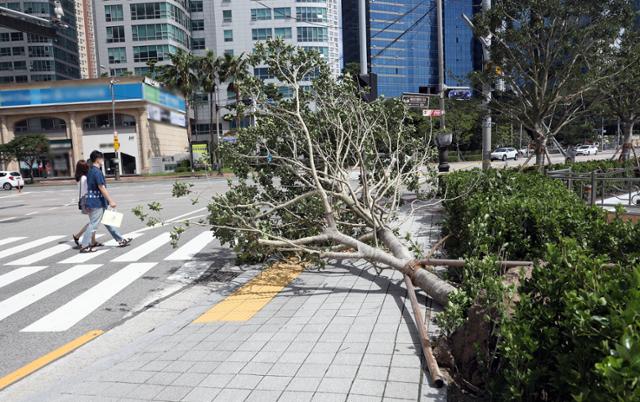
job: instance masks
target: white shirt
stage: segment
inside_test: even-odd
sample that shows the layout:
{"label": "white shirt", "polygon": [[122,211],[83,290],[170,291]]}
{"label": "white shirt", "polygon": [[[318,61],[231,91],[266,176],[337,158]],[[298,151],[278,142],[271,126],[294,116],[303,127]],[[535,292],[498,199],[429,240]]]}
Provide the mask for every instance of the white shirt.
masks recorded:
{"label": "white shirt", "polygon": [[83,175],[80,180],[79,185],[80,194],[80,198],[87,194],[88,190],[87,183],[87,177],[84,175]]}

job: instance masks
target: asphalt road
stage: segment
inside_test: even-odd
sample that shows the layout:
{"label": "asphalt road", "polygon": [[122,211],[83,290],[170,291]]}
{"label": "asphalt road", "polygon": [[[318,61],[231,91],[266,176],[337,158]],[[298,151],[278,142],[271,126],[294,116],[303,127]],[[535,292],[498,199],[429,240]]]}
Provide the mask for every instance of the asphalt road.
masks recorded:
{"label": "asphalt road", "polygon": [[[450,164],[452,171],[459,170],[465,170],[482,167],[482,161],[471,161],[469,162],[455,162]],[[610,159],[613,154],[614,150],[610,150],[601,152],[596,155],[584,156],[576,156],[576,162],[592,160],[599,160]],[[528,159],[520,157],[516,161],[512,160],[504,161],[492,161],[492,167],[497,168],[501,168],[507,166],[520,166]],[[551,159],[553,163],[563,163],[565,158],[560,154],[552,154]],[[535,164],[535,156],[529,161],[528,165],[532,165]]]}
{"label": "asphalt road", "polygon": [[[41,356],[92,330],[108,330],[152,302],[176,292],[202,274],[210,272],[233,260],[229,251],[221,249],[206,227],[197,226],[188,230],[183,236],[176,250],[169,243],[170,224],[149,229],[130,212],[134,206],[158,200],[163,206],[162,216],[166,220],[206,217],[206,200],[214,194],[225,190],[226,182],[221,179],[194,179],[194,190],[202,202],[194,206],[188,198],[176,199],[171,197],[171,181],[109,184],[109,189],[125,216],[121,232],[136,237],[128,248],[118,248],[107,243],[99,253],[81,254],[74,248],[71,234],[78,231],[88,220],[77,208],[77,190],[76,186],[26,187],[22,194],[12,191],[0,191],[0,378]],[[99,241],[106,242],[111,238],[102,226]]]}

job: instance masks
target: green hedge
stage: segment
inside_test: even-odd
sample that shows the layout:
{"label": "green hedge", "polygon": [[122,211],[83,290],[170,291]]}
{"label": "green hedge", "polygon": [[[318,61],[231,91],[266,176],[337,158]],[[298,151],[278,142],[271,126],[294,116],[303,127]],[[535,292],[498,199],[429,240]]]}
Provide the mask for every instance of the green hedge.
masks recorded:
{"label": "green hedge", "polygon": [[[459,291],[450,298],[450,304],[438,320],[448,334],[465,322],[467,309],[479,301],[491,314],[494,345],[490,352],[478,350],[478,359],[486,382],[486,400],[553,401],[635,401],[640,399],[640,226],[622,222],[606,223],[603,210],[588,206],[559,181],[534,173],[520,173],[508,170],[483,172],[475,170],[449,174],[442,178],[440,189],[447,215],[444,224],[444,232],[450,235],[446,250],[451,257],[467,257],[468,264],[459,276]],[[536,265],[529,280],[524,281],[517,291],[521,299],[509,315],[504,304],[510,290],[502,284],[502,273],[493,262],[498,259],[529,259],[546,261]],[[615,264],[605,267],[604,262]]]}

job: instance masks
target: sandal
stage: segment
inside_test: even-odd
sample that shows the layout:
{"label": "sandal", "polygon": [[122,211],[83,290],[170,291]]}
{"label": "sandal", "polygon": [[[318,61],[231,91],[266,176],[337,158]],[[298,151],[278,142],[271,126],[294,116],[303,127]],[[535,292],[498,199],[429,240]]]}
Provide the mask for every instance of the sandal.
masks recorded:
{"label": "sandal", "polygon": [[118,247],[125,247],[129,245],[131,243],[132,239],[133,238],[127,238],[122,240],[118,243]]}
{"label": "sandal", "polygon": [[105,245],[102,243],[97,242],[95,243],[94,243],[90,246],[93,247],[102,247]]}
{"label": "sandal", "polygon": [[76,246],[80,247],[81,246],[79,241],[80,239],[80,237],[76,237],[75,233],[74,235],[73,233],[72,237],[76,245]]}
{"label": "sandal", "polygon": [[82,253],[92,253],[97,251],[92,247],[94,246],[86,246],[88,247],[81,248],[79,252]]}

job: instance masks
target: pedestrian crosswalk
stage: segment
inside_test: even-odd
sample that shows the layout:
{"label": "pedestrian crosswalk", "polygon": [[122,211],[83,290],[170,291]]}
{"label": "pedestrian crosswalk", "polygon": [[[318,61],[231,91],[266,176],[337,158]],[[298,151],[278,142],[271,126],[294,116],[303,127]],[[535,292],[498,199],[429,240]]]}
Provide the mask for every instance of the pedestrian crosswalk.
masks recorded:
{"label": "pedestrian crosswalk", "polygon": [[[125,237],[136,239],[130,247],[119,248],[114,240],[107,241],[104,246],[91,253],[80,253],[68,236],[52,235],[35,238],[20,236],[0,238],[0,323],[14,316],[20,317],[19,312],[37,310],[39,317],[31,318],[19,331],[32,333],[68,331],[110,300],[162,264],[175,268],[175,262],[199,261],[206,249],[215,240],[211,232],[207,231],[190,235],[175,249],[169,246],[171,239],[170,233],[160,228],[161,233],[153,235],[144,230],[126,234]],[[64,297],[52,297],[57,292],[66,292]],[[50,300],[61,300],[61,305],[53,305]]]}

